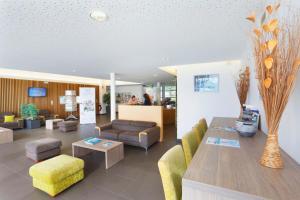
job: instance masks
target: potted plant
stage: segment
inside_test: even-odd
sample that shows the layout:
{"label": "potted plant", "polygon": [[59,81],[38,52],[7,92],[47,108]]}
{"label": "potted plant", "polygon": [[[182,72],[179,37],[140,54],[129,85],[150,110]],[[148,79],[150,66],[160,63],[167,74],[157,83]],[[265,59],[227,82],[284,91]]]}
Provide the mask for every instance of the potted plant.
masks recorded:
{"label": "potted plant", "polygon": [[109,115],[110,113],[110,93],[105,93],[103,96],[103,102],[106,106],[106,111]]}
{"label": "potted plant", "polygon": [[22,104],[20,110],[21,108],[21,115],[25,122],[25,127],[30,129],[39,128],[41,127],[40,120],[38,118],[38,110],[35,104]]}

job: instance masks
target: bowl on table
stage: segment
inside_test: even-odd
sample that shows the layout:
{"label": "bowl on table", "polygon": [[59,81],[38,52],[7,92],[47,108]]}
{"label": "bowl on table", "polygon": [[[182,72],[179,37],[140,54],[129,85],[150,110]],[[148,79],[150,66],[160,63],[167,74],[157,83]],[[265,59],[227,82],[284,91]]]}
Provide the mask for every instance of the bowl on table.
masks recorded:
{"label": "bowl on table", "polygon": [[255,123],[251,122],[252,121],[248,121],[236,120],[236,129],[240,136],[247,137],[253,137],[256,133],[258,129]]}

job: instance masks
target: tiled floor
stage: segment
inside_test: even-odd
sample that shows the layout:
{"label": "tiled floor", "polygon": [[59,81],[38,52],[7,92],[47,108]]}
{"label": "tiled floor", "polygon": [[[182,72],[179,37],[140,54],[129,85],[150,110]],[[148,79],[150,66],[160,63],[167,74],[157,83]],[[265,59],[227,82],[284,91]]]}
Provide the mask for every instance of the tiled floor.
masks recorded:
{"label": "tiled floor", "polygon": [[[120,162],[109,169],[105,171],[104,156],[102,153],[95,153],[88,155],[85,159],[85,179],[60,194],[55,198],[51,198],[46,194],[32,187],[31,179],[28,174],[28,170],[34,163],[25,157],[24,146],[26,142],[37,139],[47,137],[59,138],[63,141],[62,153],[71,155],[71,143],[87,137],[97,135],[94,129],[94,125],[82,125],[77,132],[62,133],[57,130],[51,131],[44,128],[29,130],[22,130],[14,131],[14,143],[0,145],[0,200],[38,200],[51,199],[74,200],[87,200],[91,199],[104,200],[116,200],[125,199],[148,200],[164,199],[162,186],[157,166],[157,162],[164,152],[176,144],[176,132],[175,127],[171,126],[165,127],[165,141],[162,143],[157,143],[149,149],[147,154],[143,149],[129,146],[125,146],[125,159]],[[109,120],[106,116],[97,117],[97,124],[103,124]]]}

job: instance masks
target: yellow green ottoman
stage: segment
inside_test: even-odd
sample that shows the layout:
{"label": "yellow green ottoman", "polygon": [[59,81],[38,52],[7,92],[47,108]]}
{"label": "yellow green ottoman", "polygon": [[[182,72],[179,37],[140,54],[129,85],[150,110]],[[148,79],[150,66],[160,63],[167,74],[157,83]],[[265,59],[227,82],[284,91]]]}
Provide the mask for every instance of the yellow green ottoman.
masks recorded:
{"label": "yellow green ottoman", "polygon": [[56,195],[84,178],[84,161],[81,159],[66,155],[61,155],[50,159],[36,164],[32,166],[29,170],[29,174],[33,179],[33,187],[37,188],[47,193],[51,196],[56,196]]}

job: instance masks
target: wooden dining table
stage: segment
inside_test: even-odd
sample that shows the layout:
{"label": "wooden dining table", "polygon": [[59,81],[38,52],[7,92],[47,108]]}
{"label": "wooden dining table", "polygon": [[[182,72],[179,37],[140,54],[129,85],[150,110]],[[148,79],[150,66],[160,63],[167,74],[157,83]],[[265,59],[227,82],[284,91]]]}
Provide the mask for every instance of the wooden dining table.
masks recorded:
{"label": "wooden dining table", "polygon": [[[260,165],[260,160],[266,140],[266,134],[259,130],[256,135],[252,137],[242,137],[237,133],[225,128],[234,127],[236,118],[222,118],[218,117],[214,118],[205,135],[183,177],[182,184],[182,200],[189,200],[252,200],[263,199],[286,200],[300,200],[300,165],[297,163],[283,151],[281,155],[284,162],[284,169],[273,169]],[[238,140],[241,147],[237,148],[209,144],[206,144],[208,137],[213,137]]]}

